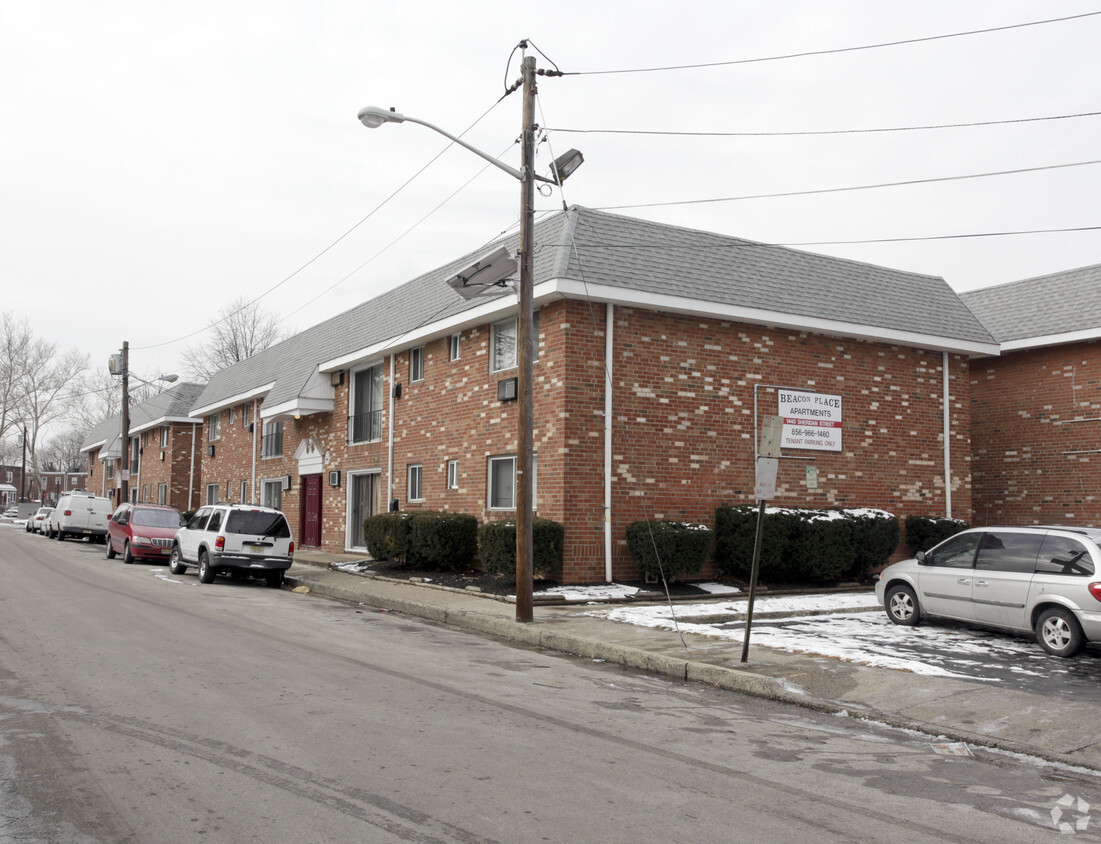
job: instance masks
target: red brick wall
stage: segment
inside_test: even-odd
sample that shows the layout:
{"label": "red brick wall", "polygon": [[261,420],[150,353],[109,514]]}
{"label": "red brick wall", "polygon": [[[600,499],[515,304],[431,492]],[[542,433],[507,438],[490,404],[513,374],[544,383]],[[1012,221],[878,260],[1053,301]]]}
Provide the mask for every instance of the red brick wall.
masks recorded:
{"label": "red brick wall", "polygon": [[999,357],[972,361],[972,381],[975,524],[1055,524],[1101,525],[1101,454],[1087,452],[1101,447],[1101,421],[1071,422],[1076,419],[1096,420],[1101,414],[1101,342],[1091,342],[1011,352]]}
{"label": "red brick wall", "polygon": [[[818,470],[818,490],[807,489],[805,470],[810,461],[782,460],[777,505],[880,507],[904,518],[905,514],[944,515],[941,353],[617,307],[615,333],[613,502],[614,578],[638,577],[625,549],[625,526],[640,518],[684,519],[713,526],[716,505],[753,502],[753,384],[771,384],[841,394],[845,403],[842,453],[805,452]],[[449,361],[449,337],[425,345],[425,380],[410,382],[408,352],[396,355],[395,372],[403,394],[393,400],[389,357],[381,362],[386,376],[384,422],[394,405],[394,495],[405,510],[428,509],[470,512],[482,521],[515,515],[488,508],[488,458],[516,452],[517,403],[497,401],[497,382],[517,372],[489,373],[489,325],[462,332],[460,360]],[[604,581],[604,304],[559,301],[540,310],[540,355],[534,373],[537,514],[566,524],[565,582]],[[315,436],[329,459],[323,470],[341,470],[341,487],[322,484],[322,547],[343,550],[350,471],[380,470],[380,511],[389,499],[387,430],[379,443],[347,444],[351,378],[346,373],[332,412],[285,420],[283,458],[257,461],[257,477],[293,476],[292,490],[283,493],[283,507],[299,536],[301,481],[293,454],[304,436]],[[950,355],[950,378],[954,514],[971,517],[968,360]],[[201,437],[203,478],[238,500],[240,480],[251,477],[251,435],[239,425],[238,407],[231,424],[224,416],[215,458],[207,457],[205,426]],[[415,462],[423,466],[423,502],[408,501],[407,467]],[[446,489],[447,460],[459,460],[459,489]],[[761,390],[760,413],[776,413],[775,394]]]}

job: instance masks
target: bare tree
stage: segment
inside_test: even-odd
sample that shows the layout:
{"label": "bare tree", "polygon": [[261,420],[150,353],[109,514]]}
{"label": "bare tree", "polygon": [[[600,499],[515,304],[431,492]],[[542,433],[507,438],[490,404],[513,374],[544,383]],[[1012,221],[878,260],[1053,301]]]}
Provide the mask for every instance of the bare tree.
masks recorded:
{"label": "bare tree", "polygon": [[87,471],[87,462],[80,450],[85,436],[85,431],[77,428],[71,428],[62,434],[52,437],[44,443],[40,444],[37,450],[38,467],[39,471],[80,472]]}
{"label": "bare tree", "polygon": [[263,309],[255,302],[249,303],[241,297],[219,312],[220,321],[212,327],[213,337],[208,341],[189,346],[183,353],[184,362],[189,374],[198,381],[207,382],[217,372],[256,354],[266,349],[289,336],[289,332],[279,327],[274,314]]}
{"label": "bare tree", "polygon": [[0,317],[0,442],[11,433],[22,430],[22,407],[26,394],[26,377],[29,371],[28,355],[33,344],[33,333],[26,319],[16,321],[9,312],[4,312]]}
{"label": "bare tree", "polygon": [[58,357],[56,345],[40,339],[32,341],[27,350],[27,366],[24,382],[25,386],[21,410],[22,421],[28,432],[27,448],[31,461],[32,479],[39,476],[37,445],[40,438],[44,438],[44,429],[67,413],[72,403],[73,385],[80,383],[81,376],[88,365],[88,357],[74,349]]}

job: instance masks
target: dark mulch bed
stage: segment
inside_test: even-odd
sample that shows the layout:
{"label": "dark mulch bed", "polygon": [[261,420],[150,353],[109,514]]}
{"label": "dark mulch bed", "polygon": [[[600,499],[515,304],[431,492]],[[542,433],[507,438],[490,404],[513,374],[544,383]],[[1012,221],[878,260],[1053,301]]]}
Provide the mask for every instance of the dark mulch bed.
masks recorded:
{"label": "dark mulch bed", "polygon": [[[504,596],[516,595],[515,577],[488,574],[473,570],[457,572],[427,571],[409,567],[403,564],[389,561],[375,561],[365,566],[364,571],[395,579],[426,582],[453,588],[479,591],[488,594]],[[669,594],[674,597],[706,596],[711,594],[690,583],[675,581],[668,584]],[[661,583],[645,583],[641,581],[626,581],[617,579],[617,583],[636,588],[643,592],[653,592],[660,595],[665,595],[665,589]],[[558,586],[557,581],[538,579],[533,582],[533,592],[538,593]],[[735,584],[747,589],[744,584]]]}

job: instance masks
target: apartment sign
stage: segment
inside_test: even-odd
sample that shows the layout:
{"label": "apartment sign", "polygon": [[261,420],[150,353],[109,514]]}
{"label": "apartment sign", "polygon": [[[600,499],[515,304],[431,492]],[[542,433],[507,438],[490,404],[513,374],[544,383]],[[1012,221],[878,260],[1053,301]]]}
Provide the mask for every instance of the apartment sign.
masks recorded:
{"label": "apartment sign", "polygon": [[782,447],[786,449],[796,449],[830,451],[842,451],[842,396],[811,392],[781,389],[778,393],[778,415],[783,419]]}

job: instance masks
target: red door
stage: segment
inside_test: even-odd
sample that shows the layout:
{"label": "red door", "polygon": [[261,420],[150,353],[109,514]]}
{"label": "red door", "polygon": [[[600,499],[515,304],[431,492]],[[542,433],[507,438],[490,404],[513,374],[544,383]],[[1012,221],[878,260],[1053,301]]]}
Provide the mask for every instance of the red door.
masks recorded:
{"label": "red door", "polygon": [[303,546],[316,547],[321,545],[321,474],[302,476],[304,498],[302,516],[301,542]]}

